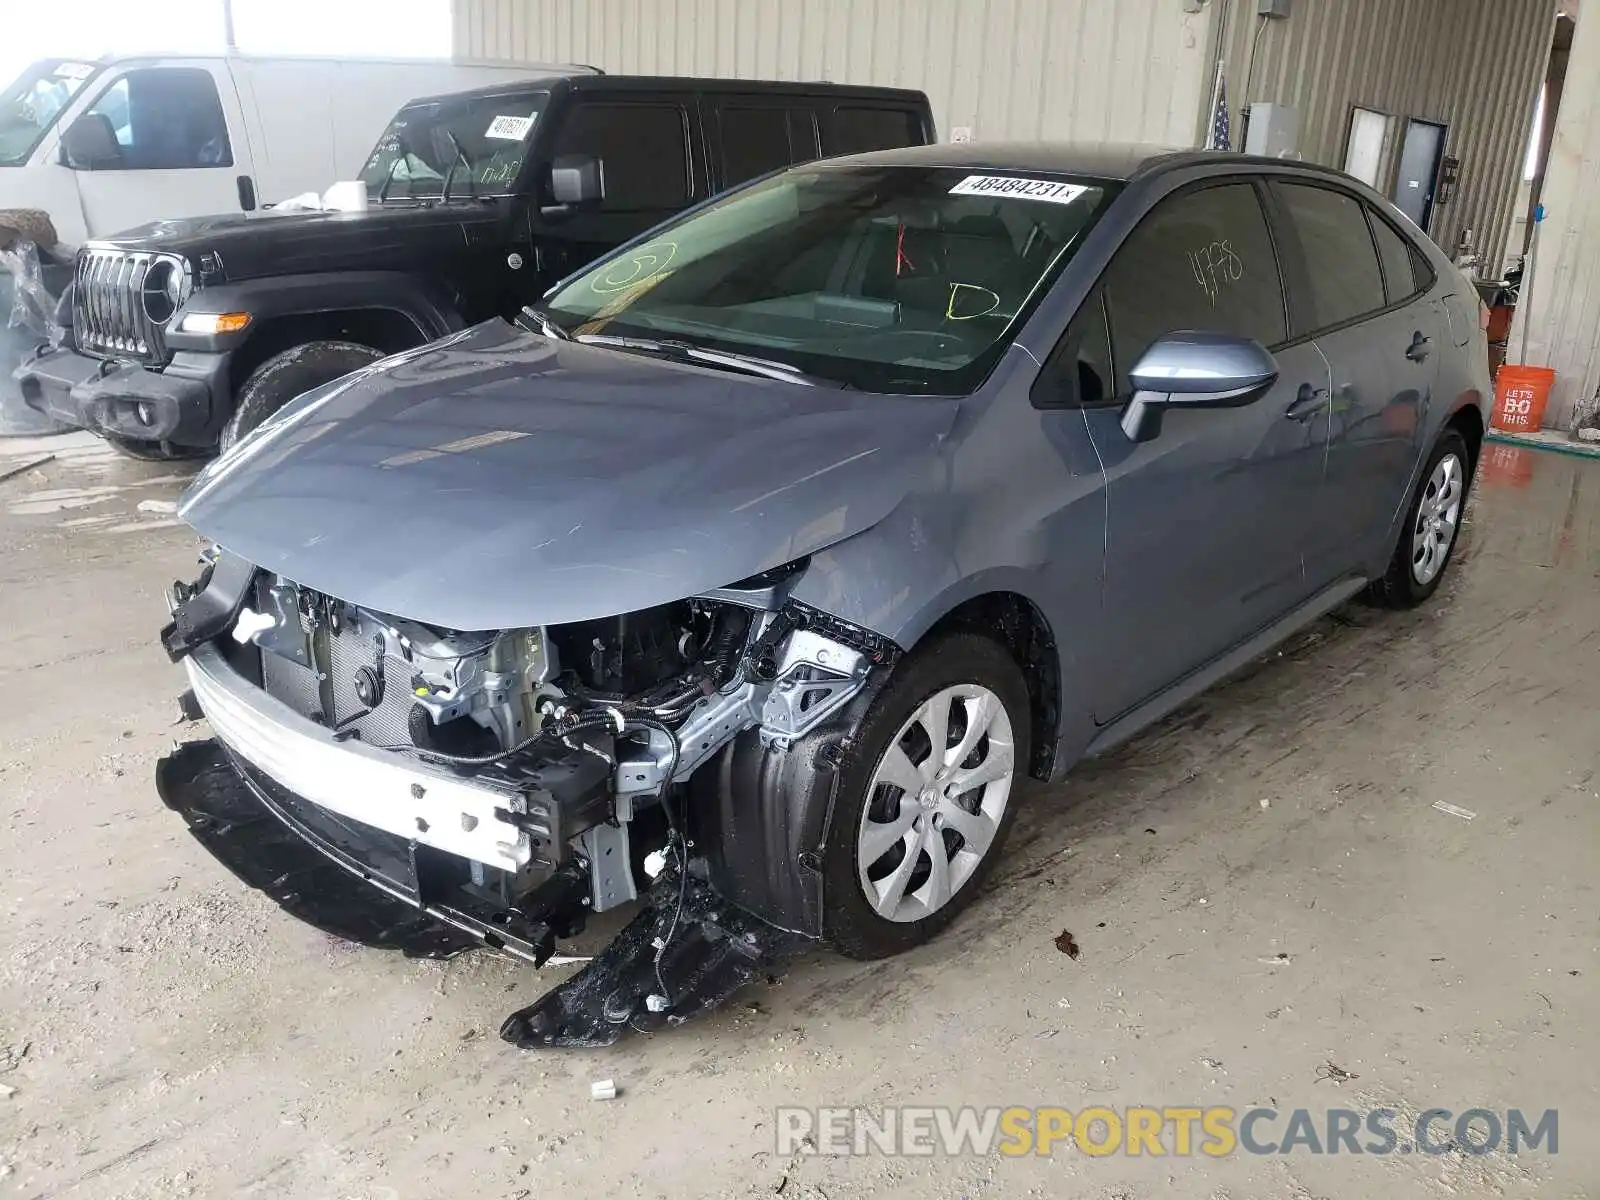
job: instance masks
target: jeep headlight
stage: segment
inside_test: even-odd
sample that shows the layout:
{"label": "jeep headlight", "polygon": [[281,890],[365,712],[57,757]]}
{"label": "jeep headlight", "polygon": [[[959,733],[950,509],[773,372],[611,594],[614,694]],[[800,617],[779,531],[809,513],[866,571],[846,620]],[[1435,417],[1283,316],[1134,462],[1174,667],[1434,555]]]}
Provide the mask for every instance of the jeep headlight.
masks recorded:
{"label": "jeep headlight", "polygon": [[149,319],[157,325],[163,325],[171,319],[186,298],[190,287],[187,267],[179,261],[167,258],[158,258],[150,267],[145,276],[142,288],[142,300],[145,312]]}

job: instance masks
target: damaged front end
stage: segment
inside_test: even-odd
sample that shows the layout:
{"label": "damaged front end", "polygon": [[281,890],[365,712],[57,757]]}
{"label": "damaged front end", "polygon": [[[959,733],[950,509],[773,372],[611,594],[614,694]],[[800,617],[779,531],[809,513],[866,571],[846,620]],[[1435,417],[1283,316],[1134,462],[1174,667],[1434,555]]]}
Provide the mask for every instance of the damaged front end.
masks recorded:
{"label": "damaged front end", "polygon": [[223,552],[211,552],[195,586],[175,585],[163,645],[188,671],[187,713],[208,718],[215,739],[183,745],[157,768],[160,795],[219,860],[292,913],[334,936],[434,957],[487,945],[540,965],[592,915],[643,899],[644,909],[584,970],[505,1023],[502,1035],[521,1046],[606,1045],[627,1030],[673,1025],[714,1007],[744,983],[766,974],[785,951],[822,935],[820,854],[848,711],[899,653],[891,642],[791,600],[802,562],[671,604],[591,621],[484,632],[443,630],[326,596]]}

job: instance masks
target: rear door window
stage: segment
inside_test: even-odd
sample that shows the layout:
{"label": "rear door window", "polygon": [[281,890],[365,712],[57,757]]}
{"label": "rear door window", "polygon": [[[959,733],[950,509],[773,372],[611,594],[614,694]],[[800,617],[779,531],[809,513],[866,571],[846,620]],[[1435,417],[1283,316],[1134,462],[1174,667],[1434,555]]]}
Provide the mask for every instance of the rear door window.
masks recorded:
{"label": "rear door window", "polygon": [[1296,242],[1304,271],[1306,296],[1297,295],[1295,318],[1297,332],[1303,334],[1336,326],[1382,308],[1387,304],[1382,269],[1361,201],[1346,193],[1325,187],[1273,182],[1288,224],[1287,234]]}
{"label": "rear door window", "polygon": [[580,102],[567,115],[555,139],[552,153],[556,156],[578,155],[598,157],[603,163],[606,195],[600,206],[601,211],[677,210],[691,200],[687,112],[680,104],[605,102]]}
{"label": "rear door window", "polygon": [[923,140],[919,115],[903,109],[874,108],[861,106],[840,106],[834,110],[824,141],[823,152],[828,157],[921,144]]}
{"label": "rear door window", "polygon": [[718,111],[718,124],[723,187],[728,187],[790,164],[788,117],[785,109],[777,107],[743,107],[725,106]]}
{"label": "rear door window", "polygon": [[722,188],[728,188],[774,170],[815,159],[818,153],[814,113],[807,107],[729,98],[717,105],[714,118],[715,144],[713,153],[717,156]]}
{"label": "rear door window", "polygon": [[1166,334],[1184,329],[1250,337],[1268,347],[1286,340],[1282,277],[1256,187],[1243,181],[1186,191],[1161,201],[1133,230],[1115,254],[1104,278],[1119,395],[1128,392],[1127,373],[1154,341]]}
{"label": "rear door window", "polygon": [[134,170],[182,169],[232,166],[233,160],[226,121],[214,79],[205,69],[172,67],[131,70],[104,90],[84,117],[107,122],[122,153],[117,162],[99,169]]}

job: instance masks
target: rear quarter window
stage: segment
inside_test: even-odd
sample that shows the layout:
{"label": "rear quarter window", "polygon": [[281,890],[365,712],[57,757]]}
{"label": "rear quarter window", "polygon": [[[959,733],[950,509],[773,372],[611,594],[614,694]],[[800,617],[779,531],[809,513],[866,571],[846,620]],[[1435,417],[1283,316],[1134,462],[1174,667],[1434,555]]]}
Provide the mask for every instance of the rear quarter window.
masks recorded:
{"label": "rear quarter window", "polygon": [[1425,276],[1418,269],[1419,253],[1413,245],[1374,209],[1369,207],[1367,212],[1382,267],[1388,298],[1391,304],[1407,299],[1423,289],[1431,279],[1431,271]]}

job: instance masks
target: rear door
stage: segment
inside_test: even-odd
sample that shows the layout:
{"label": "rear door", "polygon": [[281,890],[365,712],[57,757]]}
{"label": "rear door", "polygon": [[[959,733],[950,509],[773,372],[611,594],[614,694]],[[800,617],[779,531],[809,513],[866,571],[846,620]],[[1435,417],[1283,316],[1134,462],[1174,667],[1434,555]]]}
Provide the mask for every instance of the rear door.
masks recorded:
{"label": "rear door", "polygon": [[160,65],[109,72],[98,81],[99,94],[79,119],[108,122],[120,152],[115,161],[76,171],[77,187],[91,236],[109,235],[155,219],[237,212],[252,206],[250,192],[240,186],[239,177],[249,175],[249,147],[232,78],[221,61],[171,60]]}
{"label": "rear door", "polygon": [[[1108,482],[1100,669],[1096,670],[1096,720],[1106,724],[1285,614],[1307,594],[1302,564],[1307,519],[1319,503],[1327,432],[1328,367],[1314,343],[1289,340],[1281,274],[1258,188],[1248,177],[1193,185],[1160,201],[1129,234],[1102,277],[1114,365],[1114,387],[1087,389],[1101,399],[1084,404],[1085,417]],[[1199,330],[1254,338],[1273,351],[1281,376],[1259,400],[1240,408],[1170,409],[1158,436],[1144,444],[1131,441],[1121,428],[1121,413],[1131,392],[1127,374],[1146,349],[1164,333]]]}
{"label": "rear door", "polygon": [[1395,511],[1405,495],[1426,422],[1437,366],[1448,333],[1439,308],[1422,286],[1432,276],[1420,254],[1394,224],[1352,193],[1323,181],[1276,180],[1273,185],[1290,279],[1292,316],[1297,333],[1313,337],[1329,361],[1333,381],[1326,498],[1308,529],[1315,539],[1307,554],[1312,583],[1324,583],[1370,564],[1381,554]]}
{"label": "rear door", "polygon": [[820,157],[817,117],[811,105],[799,97],[754,94],[709,94],[703,97],[702,106],[714,190],[721,191],[771,171]]}
{"label": "rear door", "polygon": [[[556,128],[543,145],[543,162],[566,156],[596,157],[604,164],[605,196],[599,203],[570,212],[550,211],[551,196],[540,197],[546,207],[537,226],[540,280],[547,284],[582,266],[709,194],[698,111],[693,93],[628,91],[613,93],[580,92],[572,95],[555,115]],[[547,177],[536,186],[548,187]]]}

